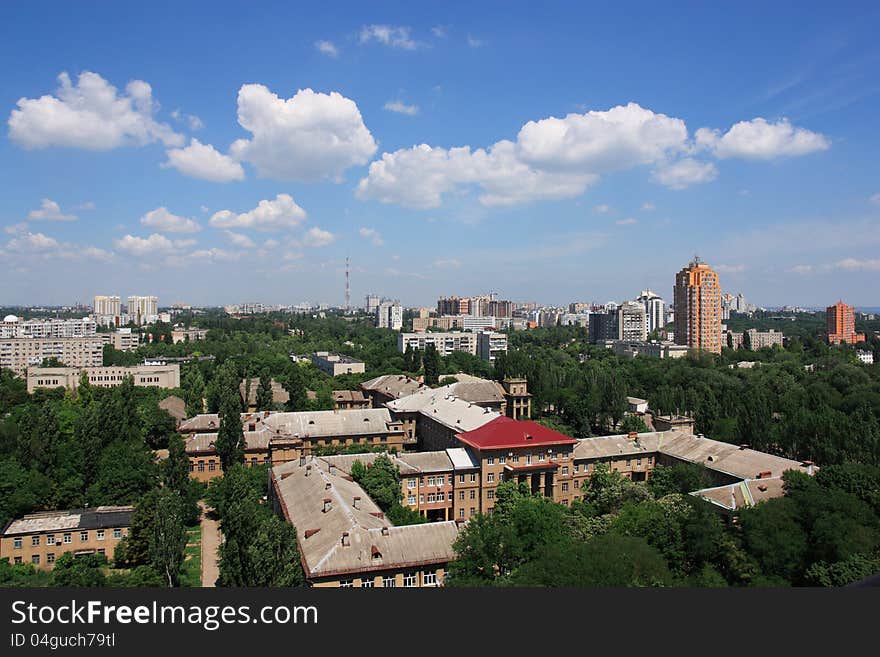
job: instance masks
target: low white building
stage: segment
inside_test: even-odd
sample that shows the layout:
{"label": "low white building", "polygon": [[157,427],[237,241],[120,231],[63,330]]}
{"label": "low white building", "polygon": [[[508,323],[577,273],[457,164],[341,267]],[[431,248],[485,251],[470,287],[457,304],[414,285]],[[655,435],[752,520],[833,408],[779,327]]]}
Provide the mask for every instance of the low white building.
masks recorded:
{"label": "low white building", "polygon": [[857,357],[861,362],[865,364],[870,365],[874,364],[874,359],[873,352],[864,350],[858,350],[856,353]]}

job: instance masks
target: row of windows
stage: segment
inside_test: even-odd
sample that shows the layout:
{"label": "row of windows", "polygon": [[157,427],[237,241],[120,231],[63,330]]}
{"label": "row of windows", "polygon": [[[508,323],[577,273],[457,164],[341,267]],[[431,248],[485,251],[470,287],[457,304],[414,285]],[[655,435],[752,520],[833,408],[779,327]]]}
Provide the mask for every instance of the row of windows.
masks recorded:
{"label": "row of windows", "polygon": [[[56,557],[54,553],[47,553],[45,563],[50,564],[54,564],[56,560]],[[38,566],[41,562],[41,555],[34,554],[31,558],[31,563]],[[22,557],[17,555],[14,559],[14,564],[22,564]],[[105,555],[106,553],[105,549],[97,549],[97,553],[101,555]]]}
{"label": "row of windows", "polygon": [[[403,587],[410,588],[418,586],[419,572],[409,572],[403,574]],[[424,572],[421,574],[423,586],[436,586],[438,582],[436,572]],[[385,588],[397,588],[397,579],[395,575],[382,576],[382,586]],[[375,579],[361,579],[360,588],[373,588],[375,585]],[[339,586],[343,588],[351,588],[355,585],[353,579],[340,580]]]}
{"label": "row of windows", "polygon": [[[57,536],[53,534],[44,536],[46,537],[45,545],[68,544],[72,543],[72,533],[68,532]],[[37,547],[41,545],[41,535],[35,535],[31,537],[31,547]],[[23,545],[23,537],[17,537],[13,539],[13,545],[14,549],[22,549]],[[89,540],[90,531],[80,531],[80,542],[86,542]],[[96,540],[105,540],[105,530],[96,530]],[[113,529],[113,538],[118,539],[122,538],[122,529]]]}
{"label": "row of windows", "polygon": [[[570,453],[567,451],[561,451],[554,457],[560,460],[568,460]],[[540,452],[536,454],[538,463],[546,460],[547,456],[546,452]],[[521,455],[515,454],[509,457],[512,463],[519,463]],[[496,457],[491,456],[486,458],[486,465],[495,465]],[[533,461],[533,454],[525,454],[526,464],[531,464]],[[506,464],[508,457],[506,456],[499,456],[497,459],[499,464]]]}

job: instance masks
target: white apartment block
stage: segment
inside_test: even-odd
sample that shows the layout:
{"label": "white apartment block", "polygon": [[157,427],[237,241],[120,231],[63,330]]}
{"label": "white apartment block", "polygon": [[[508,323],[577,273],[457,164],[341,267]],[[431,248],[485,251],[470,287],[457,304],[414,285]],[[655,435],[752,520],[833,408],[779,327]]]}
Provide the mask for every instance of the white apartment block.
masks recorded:
{"label": "white apartment block", "polygon": [[872,351],[863,350],[859,350],[855,353],[860,362],[867,365],[874,365],[874,357]]}
{"label": "white apartment block", "polygon": [[39,366],[46,358],[55,358],[66,366],[75,368],[98,367],[103,365],[103,347],[106,341],[101,335],[67,338],[20,338],[0,339],[0,368],[10,369],[18,375],[22,375],[30,367]]}
{"label": "white apartment block", "polygon": [[97,326],[95,320],[89,317],[72,319],[42,318],[36,318],[28,320],[24,320],[14,315],[7,315],[0,325],[0,338],[4,339],[11,338],[49,338],[72,337],[83,337],[95,335]]}
{"label": "white apartment block", "polygon": [[158,320],[158,298],[154,296],[128,296],[128,302],[127,311],[136,325],[141,325],[153,323]]}
{"label": "white apartment block", "polygon": [[39,388],[48,388],[63,387],[74,391],[79,385],[82,372],[86,372],[90,385],[101,387],[111,387],[121,384],[125,376],[132,376],[134,385],[139,387],[152,386],[164,388],[180,388],[180,373],[178,363],[168,365],[142,365],[127,367],[116,366],[79,368],[73,367],[49,368],[36,367],[27,369],[27,389],[30,393]]}
{"label": "white apartment block", "polygon": [[403,325],[403,310],[401,305],[397,302],[393,302],[383,301],[378,307],[376,311],[377,315],[377,326],[380,328],[386,328],[398,331],[402,329]]}
{"label": "white apartment block", "polygon": [[478,355],[483,360],[494,362],[498,354],[505,353],[508,351],[508,334],[487,331],[478,333]]}
{"label": "white apartment block", "polygon": [[433,344],[441,356],[447,356],[455,351],[463,351],[475,355],[477,351],[477,334],[469,332],[427,332],[423,333],[400,333],[398,337],[398,348],[400,352],[405,352],[408,347],[424,351],[429,344]]}
{"label": "white apartment block", "polygon": [[134,332],[129,328],[120,328],[115,331],[110,333],[102,333],[100,337],[104,338],[105,342],[113,345],[114,349],[121,351],[135,351],[139,346],[140,334]]}
{"label": "white apartment block", "polygon": [[655,330],[660,331],[665,327],[665,304],[663,299],[651,290],[644,290],[636,300],[644,306],[645,310],[646,331],[649,334]]}
{"label": "white apartment block", "polygon": [[119,296],[111,296],[98,295],[94,296],[93,309],[95,316],[104,316],[113,317],[121,315],[121,302]]}

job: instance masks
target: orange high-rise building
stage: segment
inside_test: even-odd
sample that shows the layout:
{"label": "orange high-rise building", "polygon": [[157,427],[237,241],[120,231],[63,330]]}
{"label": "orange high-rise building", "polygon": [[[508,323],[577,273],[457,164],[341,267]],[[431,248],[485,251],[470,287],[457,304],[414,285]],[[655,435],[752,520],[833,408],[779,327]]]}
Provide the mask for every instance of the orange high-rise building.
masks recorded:
{"label": "orange high-rise building", "polygon": [[865,341],[865,335],[856,333],[855,329],[854,308],[840,301],[835,304],[826,308],[826,330],[829,343],[838,345],[843,342],[850,344],[854,344]]}
{"label": "orange high-rise building", "polygon": [[675,333],[675,343],[693,348],[717,353],[721,353],[721,327],[722,315],[721,290],[717,273],[696,257],[689,265],[676,274],[674,293]]}

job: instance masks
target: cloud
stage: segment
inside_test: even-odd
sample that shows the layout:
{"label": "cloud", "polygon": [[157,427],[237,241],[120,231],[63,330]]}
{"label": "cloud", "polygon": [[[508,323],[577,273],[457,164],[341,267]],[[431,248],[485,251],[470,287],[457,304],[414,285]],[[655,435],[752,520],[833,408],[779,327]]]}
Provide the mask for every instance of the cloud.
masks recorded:
{"label": "cloud", "polygon": [[869,202],[876,205],[880,205],[880,193],[877,193],[868,198]]}
{"label": "cloud", "polygon": [[363,227],[359,229],[359,233],[361,237],[371,240],[374,246],[382,246],[384,242],[379,233],[375,229]]}
{"label": "cloud", "polygon": [[115,260],[115,254],[100,248],[94,247],[87,247],[81,252],[86,259],[104,262],[109,262]]}
{"label": "cloud", "polygon": [[320,247],[327,246],[335,240],[335,236],[331,232],[323,230],[317,227],[313,227],[306,233],[303,239],[303,243],[307,246],[316,247]]}
{"label": "cloud", "polygon": [[278,247],[280,243],[276,240],[271,238],[264,241],[262,248],[267,251]]}
{"label": "cloud", "polygon": [[204,123],[198,116],[190,114],[185,114],[178,110],[174,110],[171,114],[172,118],[179,122],[186,122],[190,129],[194,131],[204,128]]}
{"label": "cloud", "polygon": [[834,263],[837,268],[849,271],[872,271],[870,272],[880,271],[880,259],[865,259],[847,258]]}
{"label": "cloud", "polygon": [[580,195],[598,177],[591,174],[548,173],[537,170],[518,160],[513,142],[501,141],[488,150],[479,149],[472,151],[468,146],[449,149],[431,147],[425,144],[384,154],[370,165],[368,175],[359,182],[356,193],[359,198],[397,204],[412,208],[424,209],[440,207],[443,194],[457,191],[461,186],[477,185],[483,190],[479,201],[486,206],[510,205],[540,199],[562,199]]}
{"label": "cloud", "polygon": [[434,261],[434,267],[442,269],[457,269],[461,267],[461,262],[457,259],[438,259]]}
{"label": "cloud", "polygon": [[637,224],[639,222],[635,218],[630,217],[618,220],[615,223],[620,226],[633,225]]}
{"label": "cloud", "polygon": [[53,238],[49,237],[42,233],[36,233],[26,232],[10,240],[6,246],[6,250],[12,252],[39,252],[59,248],[59,243]]}
{"label": "cloud", "polygon": [[315,42],[314,46],[321,53],[334,58],[338,57],[339,53],[339,49],[332,42],[328,40],[320,40]]}
{"label": "cloud", "polygon": [[226,230],[224,232],[226,236],[233,245],[242,248],[254,248],[256,245],[249,237],[243,234],[233,232],[233,231]]}
{"label": "cloud", "polygon": [[652,180],[674,190],[681,190],[691,185],[709,182],[715,179],[718,174],[717,166],[710,162],[701,162],[692,158],[684,158],[670,164],[663,164],[652,172]]}
{"label": "cloud", "polygon": [[641,209],[644,211],[652,211],[656,209],[656,208],[655,204],[649,201],[642,203]]}
{"label": "cloud", "polygon": [[410,28],[401,26],[377,25],[362,26],[359,37],[361,45],[374,41],[386,46],[408,50],[413,50],[417,48],[419,44],[410,37]]}
{"label": "cloud", "polygon": [[58,203],[47,198],[42,199],[40,210],[36,210],[30,211],[28,215],[28,220],[37,221],[43,220],[48,221],[73,221],[77,220],[77,216],[72,214],[63,214]]}
{"label": "cloud", "polygon": [[735,274],[742,273],[747,269],[744,264],[729,265],[725,264],[719,264],[717,265],[713,265],[713,268],[719,273]]}
{"label": "cloud", "polygon": [[10,225],[4,227],[4,232],[8,234],[14,235],[23,234],[28,232],[29,225],[25,222],[22,222]]}
{"label": "cloud", "polygon": [[468,45],[472,48],[477,48],[481,47],[485,45],[485,41],[472,36],[468,34],[467,39]]}
{"label": "cloud", "polygon": [[176,215],[168,211],[166,207],[162,206],[146,213],[140,219],[140,224],[146,227],[165,233],[194,233],[200,231],[201,227],[197,222],[192,219]]}
{"label": "cloud", "polygon": [[408,105],[399,100],[395,100],[393,101],[387,101],[384,106],[384,109],[392,112],[404,114],[410,116],[416,116],[420,111],[418,105]]}
{"label": "cloud", "polygon": [[78,207],[78,209],[83,210],[94,210],[95,208],[95,203],[91,201],[86,201],[88,202],[81,203]]}
{"label": "cloud", "polygon": [[819,151],[827,150],[832,142],[824,135],[802,128],[793,127],[787,118],[771,124],[761,117],[748,121],[743,121],[735,124],[724,134],[717,130],[702,128],[696,131],[696,147],[708,150],[718,158],[769,159],[800,156]]}
{"label": "cloud", "polygon": [[806,275],[811,273],[815,270],[813,265],[802,265],[804,264],[794,266],[787,271],[801,275]]}
{"label": "cloud", "polygon": [[85,71],[78,76],[76,85],[72,83],[68,73],[63,72],[57,77],[60,84],[54,95],[45,95],[35,99],[20,98],[8,121],[10,138],[27,150],[59,146],[101,151],[128,145],[140,146],[158,141],[168,146],[177,146],[183,143],[183,136],[176,133],[166,124],[157,122],[153,117],[158,105],[153,99],[150,84],[140,80],[131,80],[121,94],[106,80],[96,73]]}
{"label": "cloud", "polygon": [[202,143],[193,137],[188,147],[167,150],[168,160],[162,164],[162,168],[174,168],[188,176],[213,182],[227,182],[244,180],[245,174],[243,167],[234,159],[217,151],[212,145]]}
{"label": "cloud", "polygon": [[114,241],[116,248],[132,255],[139,257],[158,254],[172,251],[176,248],[174,243],[162,234],[154,233],[145,238],[143,238],[127,234],[122,238]]}
{"label": "cloud", "polygon": [[231,252],[217,248],[195,250],[185,257],[189,260],[200,260],[214,262],[220,262],[240,259],[241,255],[235,252]]}
{"label": "cloud", "polygon": [[237,214],[225,209],[216,213],[209,220],[210,225],[216,228],[228,228],[251,229],[263,231],[275,231],[295,228],[306,219],[306,213],[294,200],[290,195],[281,193],[273,200],[261,200],[256,208],[245,213]]}
{"label": "cloud", "polygon": [[609,204],[599,204],[593,208],[594,212],[602,214],[605,214],[609,212],[611,208]]}
{"label": "cloud", "polygon": [[443,38],[447,37],[448,33],[447,27],[442,25],[431,27],[431,31],[434,36],[438,38]]}
{"label": "cloud", "polygon": [[307,89],[299,90],[291,99],[282,99],[261,84],[247,84],[240,88],[238,96],[238,120],[241,126],[253,134],[252,139],[240,139],[231,144],[230,153],[236,160],[250,162],[262,176],[284,180],[315,181],[329,178],[340,179],[343,172],[351,166],[366,164],[378,148],[365,124],[355,102],[336,92],[326,94]]}

